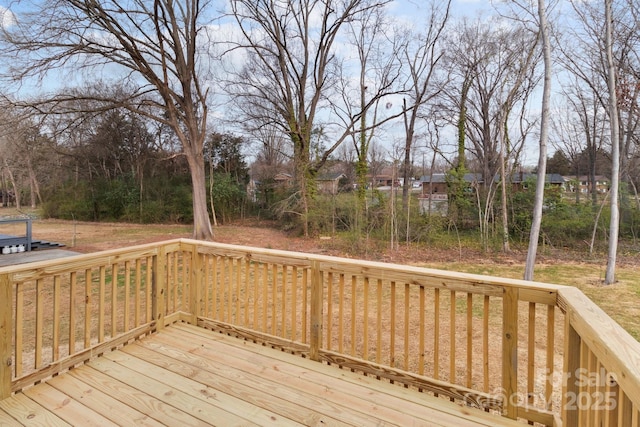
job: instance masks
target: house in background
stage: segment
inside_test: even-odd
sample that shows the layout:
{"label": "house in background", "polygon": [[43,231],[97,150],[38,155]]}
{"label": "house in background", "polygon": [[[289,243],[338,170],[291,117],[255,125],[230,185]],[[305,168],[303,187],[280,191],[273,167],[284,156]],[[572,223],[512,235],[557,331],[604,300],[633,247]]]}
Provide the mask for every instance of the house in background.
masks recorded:
{"label": "house in background", "polygon": [[[513,175],[511,180],[511,184],[513,191],[521,191],[529,188],[530,185],[535,185],[537,174],[533,173],[524,173],[520,172]],[[549,187],[561,189],[563,191],[567,191],[567,185],[568,179],[559,174],[546,174],[545,179],[546,183]],[[496,180],[500,180],[498,176]]]}
{"label": "house in background", "polygon": [[293,177],[290,173],[280,172],[275,175],[273,179],[275,183],[283,187],[290,187],[293,183]]}
{"label": "house in background", "polygon": [[[569,176],[565,177],[567,180],[567,191],[574,193],[577,192],[584,194],[590,194],[592,185],[591,180],[589,176],[584,175],[582,176]],[[595,185],[596,193],[601,194],[608,193],[610,185],[610,180],[604,176],[600,175],[595,175]]]}
{"label": "house in background", "polygon": [[335,172],[319,175],[316,179],[317,187],[319,192],[325,194],[330,194],[335,195],[340,191],[341,185],[341,180],[343,184],[347,177],[344,173]]}
{"label": "house in background", "polygon": [[[446,215],[448,208],[448,185],[446,173],[435,173],[419,178],[422,185],[420,200],[422,212],[438,212]],[[537,178],[537,174],[531,173],[515,173],[511,178],[510,186],[511,192],[517,192],[526,190],[533,186],[532,190],[535,190],[535,183]],[[558,174],[546,174],[545,179],[548,186],[552,188],[556,188],[563,192],[570,191],[569,179]],[[470,194],[474,192],[474,188],[480,185],[484,182],[481,175],[476,173],[468,173],[464,175],[464,180],[467,185],[467,189]],[[500,182],[500,177],[496,176],[493,182]],[[607,186],[605,191],[609,191]]]}
{"label": "house in background", "polygon": [[[447,200],[448,188],[447,177],[447,173],[434,173],[434,174],[422,176],[420,179],[422,185],[421,198],[430,198],[442,200]],[[483,180],[480,174],[470,173],[466,173],[463,178],[467,184],[470,192],[473,186],[475,186],[483,182]]]}

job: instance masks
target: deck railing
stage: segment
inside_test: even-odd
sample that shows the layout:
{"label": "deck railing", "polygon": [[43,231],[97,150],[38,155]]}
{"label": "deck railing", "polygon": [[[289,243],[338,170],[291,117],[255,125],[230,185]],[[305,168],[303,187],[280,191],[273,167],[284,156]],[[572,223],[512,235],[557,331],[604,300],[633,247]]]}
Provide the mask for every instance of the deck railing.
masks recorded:
{"label": "deck railing", "polygon": [[576,288],[366,261],[212,243],[184,239],[0,269],[0,361],[0,399],[176,321],[184,321],[380,378],[513,418],[545,425],[584,425],[639,426],[640,400],[640,345]]}

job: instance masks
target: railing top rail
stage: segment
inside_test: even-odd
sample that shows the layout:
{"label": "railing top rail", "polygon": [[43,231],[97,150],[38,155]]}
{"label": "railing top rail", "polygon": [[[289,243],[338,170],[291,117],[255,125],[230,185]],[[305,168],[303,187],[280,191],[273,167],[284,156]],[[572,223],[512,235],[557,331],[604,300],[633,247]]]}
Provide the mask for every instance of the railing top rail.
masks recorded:
{"label": "railing top rail", "polygon": [[33,280],[43,276],[59,274],[93,266],[100,264],[106,264],[113,263],[133,257],[138,257],[144,255],[153,255],[157,253],[159,246],[169,246],[174,245],[178,247],[180,243],[180,238],[166,241],[145,244],[122,248],[107,250],[93,253],[73,255],[62,259],[59,258],[55,259],[39,261],[11,266],[0,267],[0,275],[5,274],[10,274],[13,281]]}
{"label": "railing top rail", "polygon": [[615,379],[624,390],[626,395],[633,401],[636,407],[640,407],[640,343],[634,338],[599,307],[577,288],[568,287],[559,290],[558,299],[558,304],[565,308],[570,324],[603,365],[607,371],[615,375]]}
{"label": "railing top rail", "polygon": [[401,281],[418,285],[449,288],[458,284],[466,291],[473,293],[481,293],[490,294],[498,289],[511,288],[518,288],[520,293],[519,299],[525,301],[535,301],[556,305],[556,293],[564,286],[545,283],[457,272],[382,262],[359,260],[332,256],[253,247],[201,241],[189,239],[181,239],[183,244],[196,245],[202,253],[215,253],[220,250],[220,255],[243,257],[248,253],[253,261],[273,261],[277,258],[286,259],[290,264],[309,265],[313,261],[319,262],[322,270],[333,270],[337,273],[348,273],[365,275],[378,278]]}

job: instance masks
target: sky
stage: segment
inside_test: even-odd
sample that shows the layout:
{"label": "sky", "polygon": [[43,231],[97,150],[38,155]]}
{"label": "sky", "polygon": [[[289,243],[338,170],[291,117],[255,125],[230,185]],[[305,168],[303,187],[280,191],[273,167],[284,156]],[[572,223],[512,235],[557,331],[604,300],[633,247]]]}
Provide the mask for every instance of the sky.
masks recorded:
{"label": "sky", "polygon": [[[389,6],[390,12],[403,20],[413,23],[420,24],[419,18],[426,15],[427,12],[424,0],[395,0]],[[455,19],[463,17],[468,17],[472,18],[480,14],[489,15],[493,13],[493,8],[489,0],[452,0],[451,11],[451,17]],[[10,0],[0,0],[0,21],[4,26],[13,19],[11,15],[7,13],[3,13],[4,6],[8,5]],[[69,83],[69,79],[55,79],[57,83],[64,82]],[[399,108],[400,102],[396,102],[395,106]]]}

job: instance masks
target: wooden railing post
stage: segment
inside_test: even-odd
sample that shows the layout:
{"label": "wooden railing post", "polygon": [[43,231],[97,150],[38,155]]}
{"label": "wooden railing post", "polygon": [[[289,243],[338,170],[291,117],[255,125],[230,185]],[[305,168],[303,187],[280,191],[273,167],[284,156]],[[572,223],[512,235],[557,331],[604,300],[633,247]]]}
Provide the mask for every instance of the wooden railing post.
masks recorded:
{"label": "wooden railing post", "polygon": [[571,407],[567,406],[572,402],[576,403],[576,399],[580,392],[579,387],[579,382],[577,377],[580,368],[581,354],[581,338],[571,324],[571,318],[572,312],[568,310],[565,316],[565,331],[563,379],[561,400],[563,425],[570,427],[578,427],[579,413],[575,404]]}
{"label": "wooden railing post", "polygon": [[513,287],[505,287],[503,297],[503,326],[502,349],[502,385],[505,399],[504,406],[504,416],[512,419],[516,419],[518,415],[518,411],[517,407],[518,401],[517,397],[518,373],[518,301],[519,297],[517,288]]}
{"label": "wooden railing post", "polygon": [[166,291],[167,279],[166,256],[167,258],[166,250],[164,245],[159,245],[158,252],[154,259],[153,266],[152,297],[152,319],[156,322],[155,329],[159,330],[164,328],[164,317],[166,310]]}
{"label": "wooden railing post", "polygon": [[320,263],[317,261],[313,261],[311,265],[311,282],[310,305],[310,321],[311,325],[310,332],[310,359],[316,361],[320,361],[320,358],[319,354],[322,343],[323,335],[323,297],[322,274],[320,270]]}
{"label": "wooden railing post", "polygon": [[11,392],[12,368],[12,314],[13,292],[12,285],[8,274],[2,274],[0,277],[0,400],[4,399],[10,396]]}
{"label": "wooden railing post", "polygon": [[202,265],[201,258],[198,253],[198,248],[196,244],[191,244],[191,263],[192,269],[190,277],[189,289],[190,293],[189,296],[190,320],[190,324],[197,325],[197,320],[201,310],[201,301],[202,273]]}

